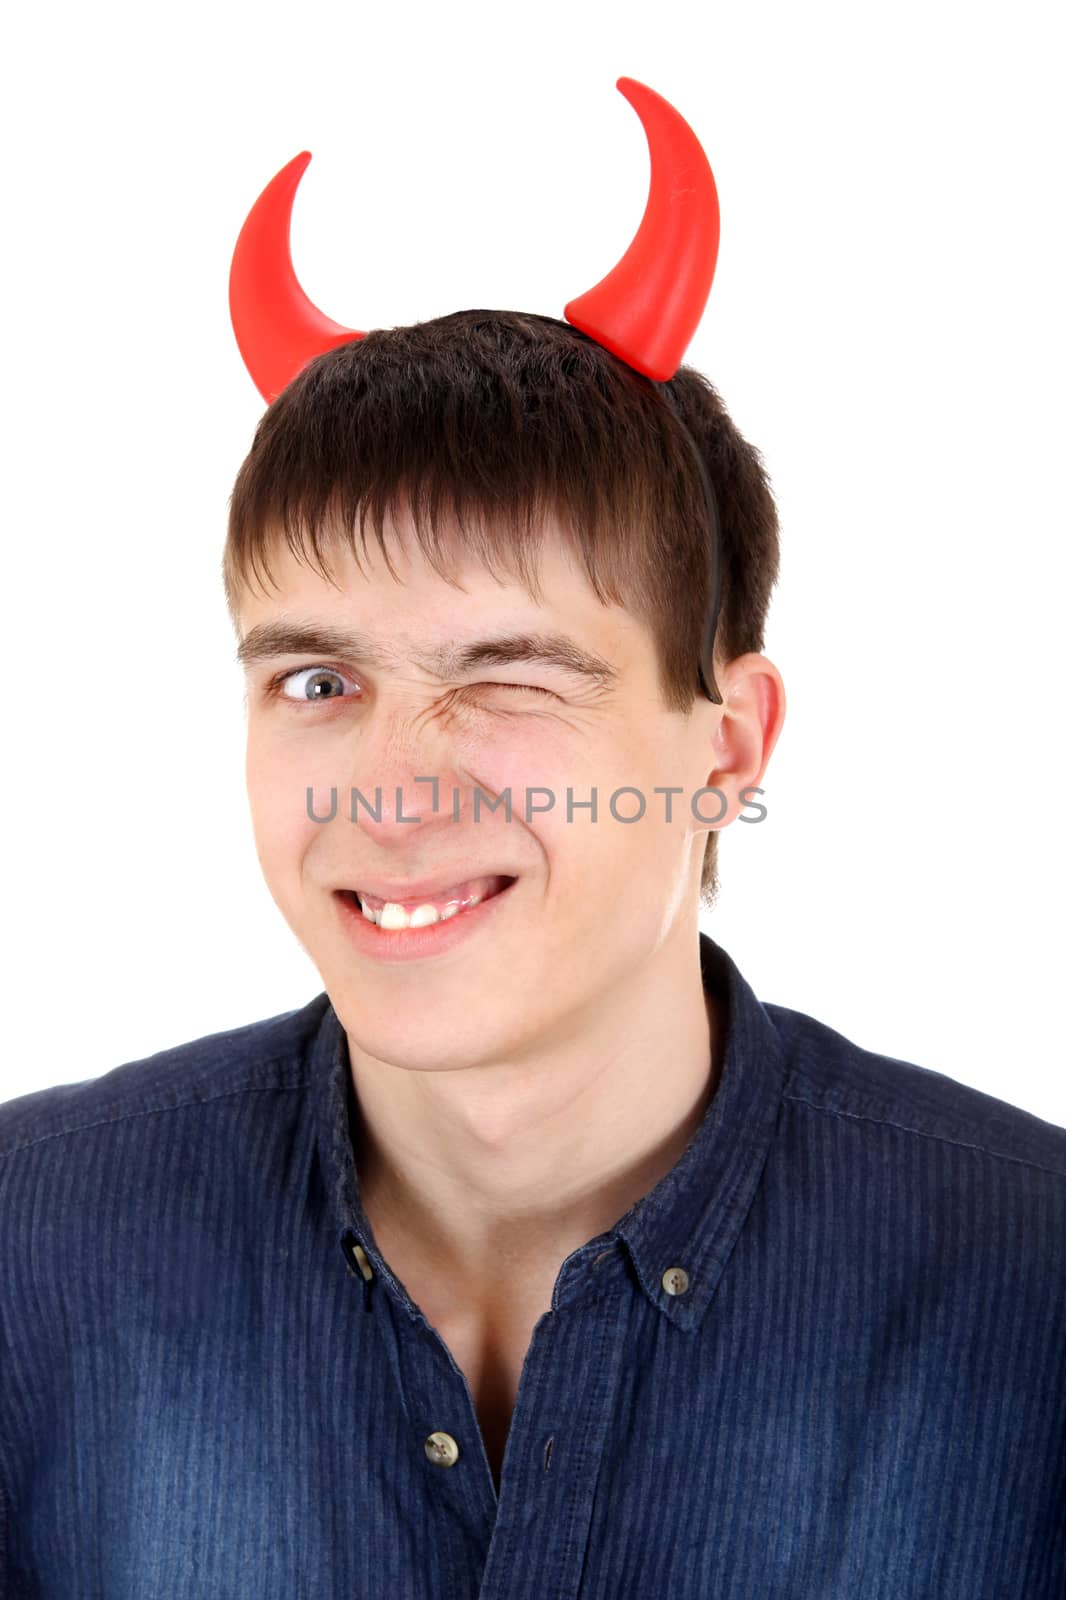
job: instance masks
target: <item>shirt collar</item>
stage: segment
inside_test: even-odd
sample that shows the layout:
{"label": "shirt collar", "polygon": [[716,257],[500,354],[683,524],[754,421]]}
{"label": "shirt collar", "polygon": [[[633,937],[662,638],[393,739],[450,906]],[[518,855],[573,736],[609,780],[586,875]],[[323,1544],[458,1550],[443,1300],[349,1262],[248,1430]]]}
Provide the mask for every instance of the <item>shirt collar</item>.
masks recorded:
{"label": "shirt collar", "polygon": [[[567,1259],[590,1261],[594,1245],[601,1256],[605,1245],[621,1239],[628,1250],[641,1289],[656,1308],[682,1331],[695,1331],[701,1323],[754,1198],[775,1131],[784,1084],[784,1055],[778,1030],[727,952],[705,933],[699,934],[703,989],[723,999],[726,1023],[718,1083],[698,1128],[671,1170],[603,1235]],[[331,1004],[322,996],[323,1014],[310,1049],[317,1139],[327,1184],[336,1241],[350,1272],[368,1284],[379,1274],[414,1315],[418,1314],[377,1250],[360,1197],[354,1156],[358,1114],[344,1030]]]}

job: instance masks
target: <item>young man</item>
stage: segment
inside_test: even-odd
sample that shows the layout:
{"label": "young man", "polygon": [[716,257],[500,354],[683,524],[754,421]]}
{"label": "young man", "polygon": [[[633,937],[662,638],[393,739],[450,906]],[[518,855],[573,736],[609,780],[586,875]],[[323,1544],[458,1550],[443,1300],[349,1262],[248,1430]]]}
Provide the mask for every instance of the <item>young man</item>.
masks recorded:
{"label": "young man", "polygon": [[[658,380],[588,332],[544,316],[476,311],[340,339],[282,383],[235,484],[224,575],[247,677],[249,790],[258,853],[273,897],[325,984],[307,1006],[0,1107],[4,1360],[0,1385],[3,1594],[82,1597],[619,1597],[1061,1597],[1066,1579],[1065,1131],[937,1073],[869,1051],[805,1014],[761,1001],[697,917],[714,899],[717,837],[758,793],[785,714],[783,681],[761,644],[778,558],[777,519],[758,453],[739,436],[714,390],[690,368]],[[234,314],[245,354],[263,351],[241,310]]]}

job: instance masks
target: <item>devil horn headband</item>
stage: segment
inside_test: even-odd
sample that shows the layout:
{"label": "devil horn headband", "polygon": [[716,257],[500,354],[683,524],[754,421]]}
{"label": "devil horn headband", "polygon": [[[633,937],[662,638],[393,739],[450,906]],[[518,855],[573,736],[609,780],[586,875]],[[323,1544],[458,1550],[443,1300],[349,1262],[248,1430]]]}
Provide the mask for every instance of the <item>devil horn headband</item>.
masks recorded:
{"label": "devil horn headband", "polygon": [[[719,240],[719,208],[715,180],[706,156],[688,124],[662,96],[634,79],[621,77],[616,85],[639,115],[648,141],[651,168],[649,194],[640,226],[624,256],[599,283],[564,307],[566,320],[636,370],[664,385],[675,373],[703,314],[715,271]],[[306,150],[291,160],[262,191],[241,229],[232,259],[229,287],[231,320],[243,361],[264,399],[270,404],[309,361],[329,350],[366,336],[325,316],[309,299],[296,278],[290,251],[291,213],[296,190],[311,157]],[[721,593],[719,520],[715,495],[706,466],[668,388],[661,390],[680,420],[701,479],[710,532],[711,601],[698,671],[702,692],[715,704],[723,703],[713,675],[713,651]]]}
{"label": "devil horn headband", "polygon": [[[616,85],[639,115],[648,141],[651,168],[649,193],[641,224],[624,256],[598,284],[566,305],[565,319],[634,368],[659,382],[673,377],[703,314],[715,271],[719,239],[719,208],[715,182],[708,160],[689,125],[663,97],[634,79],[621,77]],[[229,298],[232,323],[243,361],[265,401],[271,402],[310,360],[333,348],[366,336],[326,317],[308,298],[295,276],[290,249],[291,213],[296,190],[311,157],[306,150],[292,159],[266,186],[250,211],[236,243],[230,273]]]}

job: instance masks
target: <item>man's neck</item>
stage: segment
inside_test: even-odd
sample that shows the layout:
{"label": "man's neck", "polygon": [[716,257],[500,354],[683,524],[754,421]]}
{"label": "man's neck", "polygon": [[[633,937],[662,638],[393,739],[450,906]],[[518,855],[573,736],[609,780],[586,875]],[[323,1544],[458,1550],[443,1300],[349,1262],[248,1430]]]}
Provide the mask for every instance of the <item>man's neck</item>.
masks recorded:
{"label": "man's neck", "polygon": [[722,1004],[703,992],[698,965],[671,986],[650,975],[593,1026],[535,1062],[504,1062],[433,1073],[402,1070],[362,1055],[348,1038],[359,1116],[356,1158],[361,1197],[379,1247],[390,1261],[390,1244],[411,1272],[439,1274],[488,1304],[505,1276],[554,1275],[569,1252],[608,1229],[671,1169],[697,1129],[718,1082],[725,1021]]}

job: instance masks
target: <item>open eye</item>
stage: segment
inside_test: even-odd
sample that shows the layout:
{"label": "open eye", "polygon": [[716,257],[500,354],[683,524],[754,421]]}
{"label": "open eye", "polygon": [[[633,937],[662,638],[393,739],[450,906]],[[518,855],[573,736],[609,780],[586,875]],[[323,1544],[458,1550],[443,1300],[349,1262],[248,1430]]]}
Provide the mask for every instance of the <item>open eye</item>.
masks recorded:
{"label": "open eye", "polygon": [[337,689],[336,685],[350,685],[353,689],[358,687],[334,669],[318,666],[312,666],[299,669],[281,676],[275,683],[281,697],[307,704],[343,697],[343,687]]}

